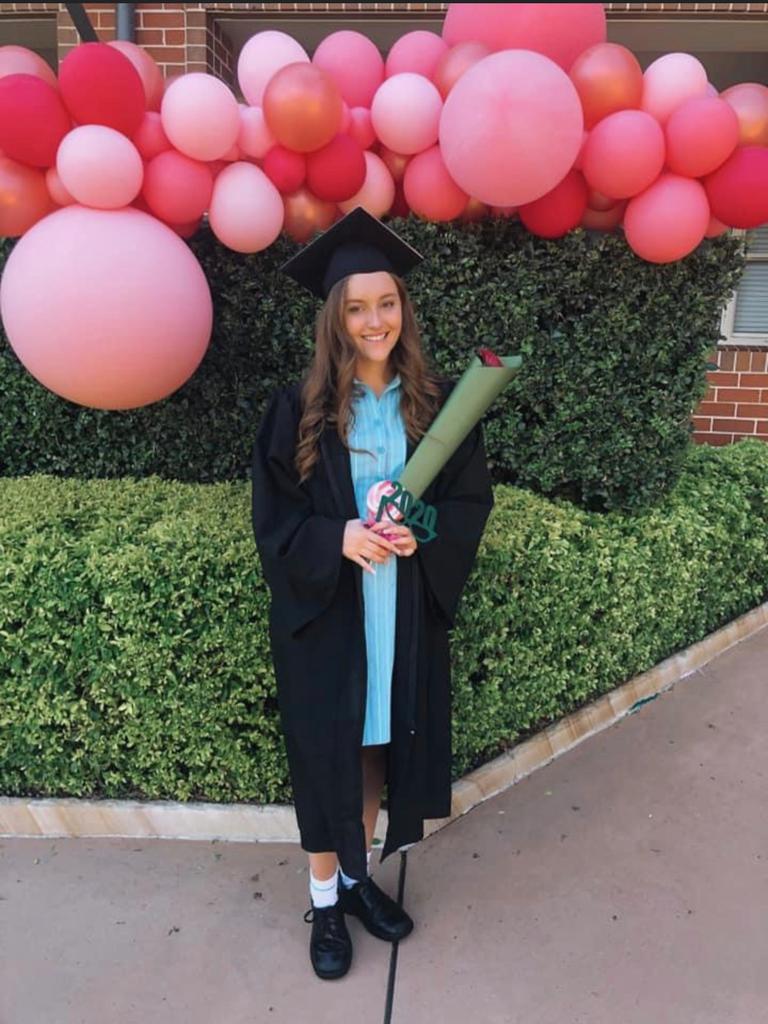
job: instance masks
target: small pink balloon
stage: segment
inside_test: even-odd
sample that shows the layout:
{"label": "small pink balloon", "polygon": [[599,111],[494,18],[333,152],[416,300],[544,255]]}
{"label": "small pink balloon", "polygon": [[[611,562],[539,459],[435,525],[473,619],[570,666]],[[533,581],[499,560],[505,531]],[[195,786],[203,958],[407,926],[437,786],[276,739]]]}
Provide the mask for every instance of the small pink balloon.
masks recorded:
{"label": "small pink balloon", "polygon": [[6,264],[0,288],[0,309],[11,346],[26,369],[46,388],[71,402],[99,409],[132,409],[167,398],[192,376],[206,352],[212,324],[212,301],[205,275],[188,246],[160,221],[133,208],[104,211],[71,205],[44,218],[17,243]]}
{"label": "small pink balloon", "polygon": [[144,90],[147,109],[151,111],[159,111],[163,96],[165,86],[162,72],[155,61],[146,50],[132,42],[125,40],[112,40],[108,44],[120,52],[129,59],[140,76]]}
{"label": "small pink balloon", "polygon": [[58,90],[58,81],[55,73],[50,66],[40,55],[25,47],[11,44],[0,46],[0,78],[13,74],[26,74],[33,75],[42,79]]}
{"label": "small pink balloon", "polygon": [[699,178],[712,172],[730,156],[739,141],[739,122],[735,111],[722,99],[709,96],[701,96],[687,100],[672,113],[665,126],[667,153],[666,159],[667,167],[674,173],[693,178]]}
{"label": "small pink balloon", "polygon": [[371,113],[369,109],[364,107],[354,107],[349,112],[349,123],[347,132],[364,150],[370,148],[376,140],[376,136],[372,122]]}
{"label": "small pink balloon", "polygon": [[278,143],[268,127],[261,107],[251,107],[241,104],[239,108],[240,127],[237,142],[244,155],[257,159],[261,159]]}
{"label": "small pink balloon", "polygon": [[339,204],[340,210],[344,213],[349,212],[359,206],[375,217],[381,218],[389,212],[395,199],[395,185],[391,175],[383,161],[375,154],[369,151],[364,151],[364,156],[366,163],[366,176],[363,186],[359,192],[350,199]]}
{"label": "small pink balloon", "polygon": [[655,263],[669,263],[680,259],[692,252],[702,241],[710,221],[710,210],[704,187],[697,181],[673,174],[664,173],[646,191],[630,200],[624,215],[624,229],[627,242],[634,252],[643,259]]}
{"label": "small pink balloon", "polygon": [[213,177],[208,166],[173,150],[169,150],[159,155],[146,164],[142,194],[152,213],[160,219],[173,224],[186,224],[197,221],[208,208],[212,193]]}
{"label": "small pink balloon", "polygon": [[327,36],[318,46],[312,58],[314,64],[329,73],[336,83],[343,98],[350,108],[358,106],[369,107],[376,91],[384,79],[384,62],[375,44],[366,36],[356,31],[342,30]]}
{"label": "small pink balloon", "polygon": [[447,52],[448,46],[440,36],[430,31],[416,30],[407,33],[396,40],[389,52],[385,66],[385,76],[389,78],[396,74],[408,72],[419,74],[431,79],[436,66],[443,54]]}
{"label": "small pink balloon", "polygon": [[609,198],[620,199],[639,194],[649,187],[662,171],[665,157],[664,133],[658,122],[647,112],[636,110],[624,110],[610,115],[598,123],[589,134],[582,162],[582,169],[589,185]]}
{"label": "small pink balloon", "polygon": [[441,155],[439,146],[435,146],[425,152],[413,157],[406,169],[403,181],[405,198],[412,211],[419,216],[432,221],[449,221],[459,217],[466,207],[470,198],[468,194],[461,189],[451,177]]}
{"label": "small pink balloon", "polygon": [[372,123],[377,136],[387,148],[406,155],[421,152],[437,142],[441,113],[443,105],[441,96],[435,85],[423,76],[411,73],[402,73],[387,79],[380,87],[374,96],[371,108]]}
{"label": "small pink balloon", "polygon": [[147,161],[152,159],[160,153],[172,149],[171,144],[163,129],[160,114],[155,111],[147,111],[136,133],[132,136],[132,140],[143,159]]}
{"label": "small pink balloon", "polygon": [[284,206],[280,193],[261,169],[248,162],[238,162],[232,164],[220,172],[216,178],[208,215],[211,228],[219,240],[228,247],[238,252],[251,253],[261,251],[273,243],[282,229],[284,217]]}
{"label": "small pink balloon", "polygon": [[201,72],[192,72],[177,78],[166,91],[162,101],[161,110],[162,125],[173,146],[181,152],[195,159],[206,161],[222,158],[236,141],[240,130],[239,108],[234,96],[225,83],[211,75]]}
{"label": "small pink balloon", "polygon": [[46,184],[49,193],[54,203],[61,207],[73,204],[76,200],[66,189],[62,183],[57,171],[55,167],[49,167],[45,173]]}
{"label": "small pink balloon", "polygon": [[65,136],[58,149],[56,167],[61,182],[67,191],[82,205],[102,209],[116,209],[129,205],[139,192],[143,181],[143,163],[139,152],[130,140],[114,129],[99,124],[89,124],[76,127]]}
{"label": "small pink balloon", "polygon": [[261,107],[264,90],[275,73],[289,64],[310,61],[305,49],[292,37],[278,30],[266,30],[255,34],[248,39],[240,52],[237,68],[237,76],[240,88],[248,103],[254,107]]}
{"label": "small pink balloon", "polygon": [[644,73],[643,95],[641,105],[642,109],[655,117],[660,124],[664,125],[674,110],[689,98],[706,95],[708,82],[706,70],[698,59],[689,54],[677,52],[664,55],[648,66]]}

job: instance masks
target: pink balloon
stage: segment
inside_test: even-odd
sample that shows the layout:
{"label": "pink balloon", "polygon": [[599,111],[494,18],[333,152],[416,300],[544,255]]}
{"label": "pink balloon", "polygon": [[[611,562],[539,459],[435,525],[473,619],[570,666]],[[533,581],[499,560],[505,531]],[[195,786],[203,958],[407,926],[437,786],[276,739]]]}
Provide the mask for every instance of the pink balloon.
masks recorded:
{"label": "pink balloon", "polygon": [[349,121],[347,132],[363,149],[368,149],[373,145],[376,140],[376,136],[372,122],[371,113],[369,109],[364,107],[354,107],[349,112]]}
{"label": "pink balloon", "polygon": [[723,100],[706,95],[687,100],[674,111],[666,123],[667,165],[672,172],[693,178],[701,177],[713,171],[731,155],[739,140],[739,122],[735,111]]}
{"label": "pink balloon", "polygon": [[689,98],[706,95],[708,83],[707,73],[702,63],[690,54],[677,52],[664,55],[648,66],[644,73],[643,93],[641,107],[664,125],[674,110]]}
{"label": "pink balloon", "polygon": [[8,259],[0,288],[0,308],[11,346],[27,370],[47,389],[77,404],[104,409],[132,409],[162,400],[179,388],[197,369],[207,349],[212,323],[212,299],[203,271],[187,245],[161,222],[133,208],[112,211],[94,210],[75,205],[55,212],[41,221],[19,241]]}
{"label": "pink balloon", "polygon": [[29,74],[40,78],[58,90],[58,83],[55,73],[45,60],[37,53],[25,47],[11,44],[0,46],[0,78],[13,74]]}
{"label": "pink balloon", "polygon": [[403,184],[406,201],[414,213],[426,219],[434,221],[449,221],[459,217],[466,207],[470,198],[466,192],[461,189],[451,177],[442,157],[438,145],[417,155],[409,162],[404,175]]}
{"label": "pink balloon", "polygon": [[209,223],[214,233],[223,244],[238,252],[251,253],[263,250],[273,243],[282,229],[284,217],[284,206],[280,193],[261,169],[248,162],[237,162],[222,170],[216,178],[209,210]]}
{"label": "pink balloon", "polygon": [[237,142],[244,155],[257,159],[262,159],[278,142],[268,127],[261,107],[249,107],[241,104],[239,108],[240,127]]}
{"label": "pink balloon", "polygon": [[237,140],[240,129],[240,120],[238,104],[229,88],[222,81],[206,73],[194,72],[178,77],[166,91],[162,101],[161,112],[162,125],[173,146],[186,155],[199,160],[207,161],[222,158]]}
{"label": "pink balloon", "polygon": [[433,145],[437,141],[441,112],[443,105],[441,96],[435,85],[423,76],[411,73],[402,73],[386,80],[375,94],[371,107],[371,116],[374,129],[379,139],[387,148],[406,155],[418,153]]}
{"label": "pink balloon", "polygon": [[172,150],[158,155],[146,165],[142,194],[153,214],[162,220],[174,224],[187,224],[198,221],[210,203],[213,186],[213,177],[208,166]]}
{"label": "pink balloon", "polygon": [[448,171],[461,188],[488,205],[513,206],[533,201],[551,190],[565,175],[572,166],[582,144],[583,126],[582,107],[574,85],[562,70],[550,60],[536,53],[520,50],[494,53],[475,64],[460,78],[447,97],[440,120],[440,146]]}
{"label": "pink balloon", "polygon": [[237,76],[241,91],[251,106],[261,107],[263,94],[269,81],[277,71],[289,64],[300,62],[309,62],[309,57],[301,45],[292,37],[282,32],[274,30],[267,30],[255,34],[247,41],[240,52],[237,68]]}
{"label": "pink balloon", "polygon": [[112,40],[108,44],[126,56],[138,73],[144,89],[147,109],[153,111],[159,111],[163,96],[165,85],[162,72],[155,61],[146,50],[132,42],[125,40]]}
{"label": "pink balloon", "polygon": [[703,239],[710,222],[710,210],[705,190],[700,182],[665,172],[646,191],[630,200],[624,215],[624,229],[627,242],[636,254],[645,260],[655,263],[666,263],[681,259],[695,249]]}
{"label": "pink balloon", "polygon": [[340,211],[347,213],[359,206],[363,208],[373,216],[380,218],[389,212],[395,199],[395,186],[392,176],[383,161],[375,154],[365,150],[364,155],[366,163],[366,178],[360,191],[350,199],[339,204]]}
{"label": "pink balloon", "polygon": [[155,111],[147,111],[137,131],[132,137],[133,142],[144,160],[151,160],[160,153],[171,149],[171,144],[163,129],[160,114]]}
{"label": "pink balloon", "polygon": [[344,30],[330,34],[320,43],[312,58],[314,64],[329,73],[336,83],[343,98],[350,107],[369,107],[376,91],[384,79],[384,62],[375,44],[367,37],[359,32]]}
{"label": "pink balloon", "polygon": [[598,123],[589,134],[582,161],[583,174],[592,188],[613,199],[627,198],[646,190],[662,171],[665,157],[664,133],[656,120],[649,114],[636,110],[624,110],[610,115]]}
{"label": "pink balloon", "polygon": [[49,167],[45,173],[46,185],[51,198],[57,206],[65,206],[73,204],[76,200],[66,189],[62,183],[57,171],[55,167]]}
{"label": "pink balloon", "polygon": [[131,141],[115,129],[96,124],[77,126],[65,136],[58,149],[56,167],[61,182],[67,191],[82,205],[102,209],[116,209],[128,205],[139,194],[143,179],[143,163],[140,155]]}
{"label": "pink balloon", "polygon": [[385,76],[389,78],[396,74],[408,72],[419,74],[431,79],[438,61],[449,48],[441,37],[429,31],[417,30],[407,33],[396,40],[389,52],[385,66]]}
{"label": "pink balloon", "polygon": [[606,41],[606,19],[603,3],[450,3],[446,14],[442,35],[449,47],[469,40],[484,43],[491,51],[510,50],[529,50],[547,56],[567,71],[578,55],[589,47]]}

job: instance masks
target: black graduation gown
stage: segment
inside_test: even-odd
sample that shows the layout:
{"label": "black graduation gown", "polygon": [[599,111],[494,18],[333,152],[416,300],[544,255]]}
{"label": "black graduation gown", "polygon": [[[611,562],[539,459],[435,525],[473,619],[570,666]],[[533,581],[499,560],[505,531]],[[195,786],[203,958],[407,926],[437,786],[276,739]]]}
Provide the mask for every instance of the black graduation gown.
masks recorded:
{"label": "black graduation gown", "polygon": [[[278,389],[267,404],[252,452],[252,522],[263,573],[271,592],[269,630],[281,718],[302,848],[309,852],[336,851],[344,873],[359,879],[366,877],[361,748],[365,714],[367,678],[361,567],[342,555],[345,521],[358,517],[348,453],[333,427],[325,429],[320,440],[320,456],[310,477],[300,485],[293,461],[301,411],[299,383]],[[396,632],[391,704],[391,742],[387,745],[388,830],[381,858],[423,837],[423,819],[448,816],[451,808],[451,699],[448,631],[453,627],[461,594],[471,569],[494,498],[479,423],[463,442],[421,498],[437,507],[437,538],[419,546],[414,556],[398,558]],[[441,386],[444,400],[455,384],[446,380]],[[407,458],[416,447],[408,438]]]}

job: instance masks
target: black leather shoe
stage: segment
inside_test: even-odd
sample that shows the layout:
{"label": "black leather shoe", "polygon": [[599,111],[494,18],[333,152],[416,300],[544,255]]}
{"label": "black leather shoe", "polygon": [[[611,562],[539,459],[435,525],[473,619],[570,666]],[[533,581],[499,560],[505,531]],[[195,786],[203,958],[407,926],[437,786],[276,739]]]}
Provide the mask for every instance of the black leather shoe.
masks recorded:
{"label": "black leather shoe", "polygon": [[318,908],[313,906],[304,914],[304,921],[313,924],[310,943],[310,958],[315,972],[321,979],[334,979],[344,976],[349,969],[352,958],[352,943],[339,903],[326,908]]}
{"label": "black leather shoe", "polygon": [[340,881],[338,893],[338,901],[344,913],[356,916],[370,933],[383,940],[393,942],[401,940],[413,930],[413,921],[399,905],[376,885],[372,878],[368,877],[365,881],[359,882],[348,890]]}

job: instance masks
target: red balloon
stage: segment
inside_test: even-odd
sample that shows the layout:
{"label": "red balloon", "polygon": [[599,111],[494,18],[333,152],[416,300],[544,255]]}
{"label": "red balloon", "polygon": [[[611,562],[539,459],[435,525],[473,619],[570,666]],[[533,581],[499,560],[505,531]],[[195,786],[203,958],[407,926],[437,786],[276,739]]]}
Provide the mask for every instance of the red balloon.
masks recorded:
{"label": "red balloon", "polygon": [[168,150],[157,155],[146,165],[142,193],[153,215],[174,225],[182,225],[197,221],[208,208],[213,190],[213,177],[208,166],[174,150]]}
{"label": "red balloon", "polygon": [[714,171],[731,155],[739,141],[739,120],[734,110],[726,101],[710,96],[690,98],[674,110],[665,126],[667,150],[666,162],[669,169],[676,173],[689,177],[701,177]]}
{"label": "red balloon", "polygon": [[114,128],[130,138],[140,126],[146,107],[145,93],[141,78],[129,59],[116,49],[105,43],[81,43],[65,57],[60,66],[59,79],[63,100],[73,119],[79,124],[99,124]]}
{"label": "red balloon", "polygon": [[396,183],[394,200],[389,212],[390,217],[406,218],[410,215],[411,210],[405,197],[402,181]]}
{"label": "red balloon", "polygon": [[768,222],[768,148],[760,146],[738,147],[729,159],[703,181],[713,216],[730,227],[746,229],[757,227]]}
{"label": "red balloon", "polygon": [[632,52],[625,47],[612,43],[600,43],[584,51],[572,65],[569,74],[579,94],[584,112],[585,126],[588,130],[604,117],[619,110],[640,108],[643,89],[643,74],[641,66]]}
{"label": "red balloon", "polygon": [[581,173],[571,170],[553,190],[533,202],[519,206],[519,218],[530,232],[544,238],[559,238],[579,225],[587,205],[587,185]]}
{"label": "red balloon", "polygon": [[622,221],[628,202],[627,200],[622,200],[608,210],[597,210],[587,207],[582,218],[581,226],[589,230],[595,230],[610,231],[617,227]]}
{"label": "red balloon", "polygon": [[369,149],[376,142],[376,135],[373,128],[370,109],[362,107],[353,107],[349,112],[349,122],[346,128],[342,128],[342,132],[348,134],[364,149]]}
{"label": "red balloon", "polygon": [[306,158],[303,153],[298,153],[279,145],[269,150],[262,162],[262,169],[279,191],[286,194],[296,192],[305,182],[307,167]]}
{"label": "red balloon", "polygon": [[325,147],[307,156],[307,184],[310,191],[320,199],[332,202],[342,202],[354,196],[363,186],[366,174],[366,163],[363,150],[357,142],[348,135],[339,134]]}
{"label": "red balloon", "polygon": [[13,74],[0,78],[0,147],[6,155],[19,162],[37,167],[49,167],[55,163],[57,148],[63,137],[71,129],[71,120],[61,100],[59,92],[41,78],[30,74]]}
{"label": "red balloon", "polygon": [[154,111],[147,111],[138,129],[131,139],[144,160],[151,160],[160,153],[173,148],[166,135],[162,125],[160,114]]}

